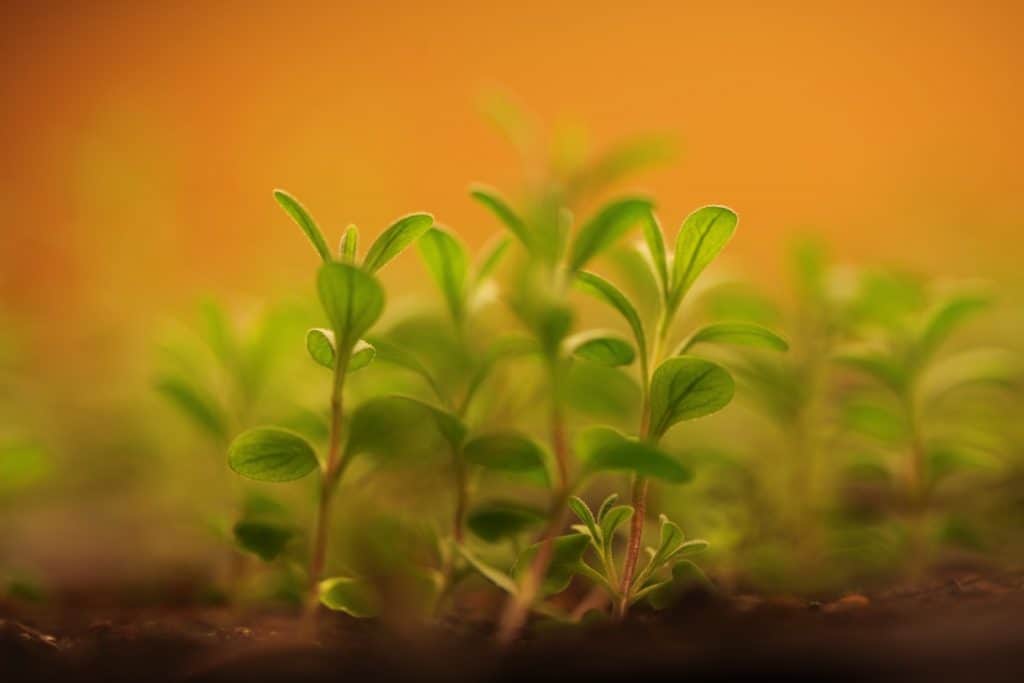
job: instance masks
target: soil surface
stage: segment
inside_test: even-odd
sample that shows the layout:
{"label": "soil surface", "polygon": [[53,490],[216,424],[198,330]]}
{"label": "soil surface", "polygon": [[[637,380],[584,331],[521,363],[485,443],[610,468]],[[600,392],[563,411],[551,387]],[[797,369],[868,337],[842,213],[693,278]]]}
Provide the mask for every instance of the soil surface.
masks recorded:
{"label": "soil surface", "polygon": [[325,612],[310,621],[289,613],[249,613],[222,608],[175,607],[119,609],[0,606],[0,681],[43,680],[165,681],[300,680],[618,680],[761,680],[1024,681],[1024,571],[991,575],[968,574],[940,579],[909,589],[849,595],[821,603],[789,598],[687,596],[675,608],[659,613],[637,613],[627,623],[535,629],[505,652],[493,645],[488,623],[460,621],[410,633]]}

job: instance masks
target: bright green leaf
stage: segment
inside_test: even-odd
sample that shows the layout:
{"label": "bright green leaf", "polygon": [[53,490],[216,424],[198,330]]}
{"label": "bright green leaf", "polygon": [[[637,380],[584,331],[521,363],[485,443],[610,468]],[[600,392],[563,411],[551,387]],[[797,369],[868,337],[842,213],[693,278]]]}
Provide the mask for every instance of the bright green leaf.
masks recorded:
{"label": "bright green leaf", "polygon": [[622,292],[609,282],[598,276],[588,272],[579,272],[576,277],[580,283],[581,288],[603,300],[617,310],[628,323],[633,333],[641,358],[642,364],[646,370],[646,340],[641,319],[636,309],[629,301]]}
{"label": "bright green leaf", "polygon": [[476,281],[480,282],[491,276],[499,264],[511,244],[511,240],[507,236],[503,236],[494,241],[493,245],[486,249],[480,259],[476,269]]}
{"label": "bright green leaf", "polygon": [[735,345],[751,346],[781,351],[786,351],[789,347],[786,341],[769,329],[754,324],[743,322],[722,322],[708,325],[695,332],[683,346],[679,353],[683,354],[695,345],[701,343],[721,343]]}
{"label": "bright green leaf", "polygon": [[363,266],[369,273],[374,273],[429,230],[433,224],[433,216],[425,213],[415,213],[400,218],[382,233],[370,247],[364,259]]}
{"label": "bright green leaf", "polygon": [[314,220],[305,208],[291,195],[283,190],[274,190],[274,198],[279,204],[299,226],[305,233],[325,263],[331,261],[331,254],[321,231]]}
{"label": "bright green leaf", "polygon": [[435,226],[426,232],[418,241],[419,250],[428,270],[442,292],[453,318],[457,321],[463,317],[466,297],[466,283],[469,271],[469,261],[465,249],[459,240],[449,232]]}
{"label": "bright green leaf", "polygon": [[228,464],[232,470],[244,477],[258,481],[277,482],[285,482],[302,478],[318,467],[318,461],[313,448],[303,437],[291,431],[274,427],[260,427],[243,432],[231,443],[228,453]]}
{"label": "bright green leaf", "polygon": [[534,249],[533,238],[523,220],[507,203],[496,190],[478,184],[471,187],[470,192],[471,196],[490,210],[505,226],[511,233],[517,237],[528,250]]}
{"label": "bright green leaf", "polygon": [[735,231],[738,220],[737,215],[729,208],[722,206],[707,206],[696,210],[685,219],[676,240],[672,279],[670,308],[674,310],[701,273],[725,247]]}
{"label": "bright green leaf", "polygon": [[666,250],[661,225],[652,210],[647,216],[642,225],[645,242],[662,292],[667,297],[669,289],[669,279]]}
{"label": "bright green leaf", "polygon": [[709,361],[689,356],[681,356],[667,359],[655,371],[652,378],[650,400],[651,419],[650,426],[652,435],[659,438],[673,425],[679,422],[705,416],[720,410],[730,402],[734,393],[734,381],[725,369]]}
{"label": "bright green leaf", "polygon": [[595,217],[582,226],[571,246],[568,264],[569,271],[577,271],[601,251],[609,247],[638,222],[642,222],[651,211],[652,205],[650,200],[643,198],[628,198],[615,201],[602,208]]}
{"label": "bright green leaf", "polygon": [[310,356],[316,363],[322,366],[333,370],[335,362],[336,354],[334,346],[335,340],[333,331],[325,328],[314,328],[307,331],[306,346]]}
{"label": "bright green leaf", "polygon": [[333,262],[321,265],[317,282],[319,297],[334,332],[337,352],[350,353],[356,343],[378,319],[383,311],[385,299],[384,290],[374,277],[355,266]]}
{"label": "bright green leaf", "polygon": [[357,255],[358,243],[358,228],[354,225],[349,225],[344,233],[339,246],[339,260],[344,263],[355,264]]}

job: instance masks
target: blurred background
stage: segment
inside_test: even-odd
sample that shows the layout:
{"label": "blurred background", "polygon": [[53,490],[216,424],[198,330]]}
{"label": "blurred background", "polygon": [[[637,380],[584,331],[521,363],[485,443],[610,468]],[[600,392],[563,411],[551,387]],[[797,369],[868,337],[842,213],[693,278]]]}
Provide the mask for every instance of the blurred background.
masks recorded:
{"label": "blurred background", "polygon": [[[174,446],[196,447],[172,428],[151,430],[132,416],[151,409],[155,342],[170,319],[190,316],[198,299],[210,294],[243,314],[261,301],[290,296],[310,299],[314,254],[270,197],[273,187],[288,188],[313,212],[333,243],[350,221],[373,237],[399,214],[426,209],[478,249],[496,226],[466,195],[471,180],[515,189],[523,177],[521,157],[481,114],[492,91],[507,92],[577,156],[637,133],[670,135],[678,148],[673,160],[631,179],[628,188],[651,192],[669,231],[698,204],[727,203],[741,215],[740,233],[728,251],[728,262],[771,292],[784,271],[783,245],[797,232],[819,235],[842,262],[894,264],[923,274],[982,277],[1014,288],[1020,284],[1024,143],[1021,32],[1024,8],[1016,2],[638,2],[460,2],[268,3],[56,2],[6,3],[0,84],[5,142],[0,164],[5,221],[0,236],[0,375],[3,379],[2,434],[12,442],[29,438],[48,454],[31,477],[58,470],[35,504],[23,497],[5,519],[4,560],[18,553],[43,574],[59,575],[71,556],[100,576],[130,558],[142,563],[180,556],[182,543],[162,544],[163,527],[188,494],[188,476],[176,493],[133,484],[161,477],[150,462],[175,462]],[[414,259],[404,259],[385,278],[398,292],[412,290],[425,276]],[[145,560],[122,541],[129,538],[149,549]]]}

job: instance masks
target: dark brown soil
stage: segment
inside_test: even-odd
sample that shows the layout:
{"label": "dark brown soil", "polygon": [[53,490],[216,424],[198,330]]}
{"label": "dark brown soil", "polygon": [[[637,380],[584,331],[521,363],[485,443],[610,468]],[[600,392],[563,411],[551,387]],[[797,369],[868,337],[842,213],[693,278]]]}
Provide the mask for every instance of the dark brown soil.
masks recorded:
{"label": "dark brown soil", "polygon": [[33,680],[177,681],[259,680],[620,680],[761,680],[1024,681],[1024,571],[987,576],[967,575],[934,581],[914,589],[850,595],[821,604],[790,598],[690,596],[668,612],[638,614],[625,624],[536,629],[504,653],[492,644],[486,624],[477,627],[459,623],[406,632],[323,612],[312,622],[287,613],[241,613],[234,610],[190,607],[117,610],[81,607],[61,610],[7,606],[0,607],[0,681]]}

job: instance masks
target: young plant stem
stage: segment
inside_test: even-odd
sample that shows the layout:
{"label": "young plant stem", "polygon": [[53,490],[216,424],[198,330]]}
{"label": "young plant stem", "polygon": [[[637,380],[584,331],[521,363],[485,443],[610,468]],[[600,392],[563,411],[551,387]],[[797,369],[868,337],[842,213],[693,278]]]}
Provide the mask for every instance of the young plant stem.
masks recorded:
{"label": "young plant stem", "polygon": [[[631,598],[632,586],[639,558],[643,537],[649,484],[645,477],[635,476],[632,488],[632,504],[634,512],[630,522],[630,532],[623,566],[619,601],[615,607],[617,618],[622,619],[626,616]],[[644,364],[642,382],[643,390],[640,437],[644,440],[650,439],[650,392],[651,378],[648,367]],[[663,307],[650,356],[651,360],[650,365],[657,365],[666,342],[670,325],[670,317]]]}
{"label": "young plant stem", "polygon": [[335,366],[332,391],[330,402],[330,427],[327,457],[322,470],[320,494],[314,537],[314,543],[309,572],[309,604],[311,608],[317,604],[319,585],[325,567],[327,539],[330,520],[330,509],[333,493],[347,463],[341,452],[341,442],[343,407],[343,392],[349,357],[339,353]]}
{"label": "young plant stem", "polygon": [[559,369],[553,364],[551,371],[551,381],[553,389],[553,401],[551,417],[551,441],[557,469],[557,481],[547,524],[541,535],[541,546],[520,583],[518,592],[507,600],[500,619],[497,636],[499,644],[506,647],[518,638],[539,591],[553,555],[555,537],[567,521],[567,506],[570,490],[568,476],[568,463],[569,455],[564,418],[559,393]]}

